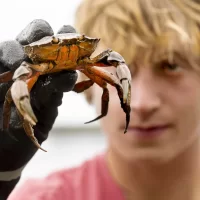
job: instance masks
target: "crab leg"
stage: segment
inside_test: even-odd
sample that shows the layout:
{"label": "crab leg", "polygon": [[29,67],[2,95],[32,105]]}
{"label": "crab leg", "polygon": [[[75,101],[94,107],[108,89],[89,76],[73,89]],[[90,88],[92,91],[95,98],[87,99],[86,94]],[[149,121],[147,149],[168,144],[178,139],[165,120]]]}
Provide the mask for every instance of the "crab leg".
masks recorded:
{"label": "crab leg", "polygon": [[85,123],[85,124],[93,122],[105,116],[107,116],[106,115],[108,111],[109,93],[107,87],[107,83],[101,77],[95,76],[94,75],[89,73],[85,70],[81,71],[87,76],[91,79],[90,80],[86,80],[78,83],[76,84],[73,90],[74,91],[78,93],[82,92],[90,87],[94,84],[94,82],[98,84],[99,86],[103,88],[102,100],[101,111],[101,115],[94,119],[90,121]]}
{"label": "crab leg", "polygon": [[[30,69],[23,63],[22,63],[20,67],[16,70],[13,77],[16,79],[9,90],[7,91],[4,103],[3,110],[3,129],[8,129],[10,119],[11,109],[11,104],[14,99],[14,102],[21,114],[23,115],[24,109],[27,109],[30,113],[29,115],[25,114],[25,119],[28,118],[31,123],[34,124],[35,124],[36,118],[33,113],[32,115],[31,109],[31,108],[27,102],[27,98],[29,98],[29,95],[25,81],[31,73]],[[29,116],[32,116],[32,121],[31,119]]]}
{"label": "crab leg", "polygon": [[[3,130],[8,129],[9,125],[11,110],[11,104],[13,101],[11,94],[11,89],[10,87],[6,94],[4,103],[3,108]],[[37,81],[38,77],[37,75],[33,77],[32,78],[27,80],[28,89],[30,90],[36,81]],[[34,113],[31,113],[30,116],[33,115],[34,117]],[[22,85],[24,85],[23,82]],[[16,101],[18,101],[17,98]],[[22,89],[21,87],[20,89]],[[35,116],[34,118],[36,118]]]}
{"label": "crab leg", "polygon": [[120,97],[121,106],[124,111],[126,114],[126,125],[124,133],[126,134],[130,119],[130,104],[124,103],[123,96],[123,89],[117,77],[105,70],[101,68],[95,67],[88,67],[82,72],[101,87],[103,88],[102,100],[101,115],[94,119],[85,123],[89,123],[97,120],[103,117],[107,114],[108,110],[109,97],[109,93],[107,87],[107,83],[117,88],[119,99]]}
{"label": "crab leg", "polygon": [[40,75],[41,72],[35,72],[33,76],[30,78],[28,78],[32,75],[32,71],[26,63],[23,63],[15,72],[14,76],[12,77],[16,80],[15,81],[11,87],[7,92],[4,104],[3,111],[3,129],[8,129],[9,125],[11,110],[11,104],[13,100],[15,104],[16,105],[18,114],[22,120],[24,129],[29,138],[31,139],[36,146],[37,147],[46,152],[39,144],[36,138],[35,138],[32,126],[36,124],[37,120],[31,107],[30,102],[30,97],[29,93],[35,83]]}
{"label": "crab leg", "polygon": [[72,91],[79,93],[80,93],[92,86],[94,83],[94,81],[90,80],[85,80],[83,81],[82,81],[76,84],[75,85]]}
{"label": "crab leg", "polygon": [[34,135],[34,131],[31,125],[28,121],[24,120],[23,119],[23,117],[19,111],[17,109],[18,114],[21,119],[22,123],[23,122],[23,126],[25,131],[27,135],[32,141],[36,147],[44,151],[44,152],[48,152],[46,150],[42,148],[38,142],[38,141]]}
{"label": "crab leg", "polygon": [[[126,114],[126,125],[125,132],[126,132],[130,119],[130,111],[131,85],[131,74],[122,56],[116,52],[113,51],[109,49],[104,51],[95,57],[90,59],[91,58],[86,58],[82,60],[80,60],[78,64],[84,68],[87,73],[86,75],[92,79],[90,76],[95,75],[100,77],[107,82],[112,85],[116,87],[121,102],[121,106],[124,111]],[[116,73],[117,77],[116,78],[113,74],[103,70],[103,69],[95,67],[93,66],[104,67],[108,67],[112,66],[116,67]]]}
{"label": "crab leg", "polygon": [[[82,60],[80,60],[78,64],[83,66],[84,68],[88,68],[89,66],[108,67],[112,66],[116,67],[116,74],[118,78],[119,79],[123,89],[123,99],[124,103],[130,104],[131,92],[130,87],[131,89],[131,74],[129,69],[125,63],[125,61],[122,56],[118,53],[109,49],[107,49],[95,57],[90,59],[88,57]],[[103,79],[105,78],[103,77],[102,77]]]}
{"label": "crab leg", "polygon": [[10,71],[6,71],[8,72],[1,73],[0,76],[0,83],[9,82],[7,81],[12,81],[12,79],[14,72]]}
{"label": "crab leg", "polygon": [[15,81],[11,87],[11,95],[14,102],[21,115],[25,118],[23,119],[27,121],[32,125],[36,125],[37,121],[37,119],[34,113],[30,104],[30,97],[27,84],[25,82],[23,79],[25,77],[20,77]]}
{"label": "crab leg", "polygon": [[[0,74],[0,82],[8,81],[9,80],[16,79],[16,80],[11,87],[7,92],[3,108],[3,129],[8,129],[10,119],[11,105],[11,104],[13,100],[12,96],[14,97],[14,101],[18,109],[22,115],[24,115],[22,110],[23,108],[21,107],[25,106],[25,111],[30,112],[30,113],[25,114],[25,118],[29,118],[27,120],[33,125],[35,124],[37,120],[33,112],[29,102],[25,99],[29,98],[29,93],[35,83],[42,72],[52,69],[52,65],[47,63],[42,63],[38,65],[36,65],[30,64],[24,61],[20,66],[15,72],[14,75],[11,71]],[[28,79],[32,74],[33,72],[31,68],[35,71],[34,75],[30,78]],[[21,94],[23,90],[25,92],[25,96]],[[27,86],[29,91],[28,93],[27,91]],[[25,98],[24,100],[22,99]]]}
{"label": "crab leg", "polygon": [[87,124],[93,122],[100,119],[101,118],[107,115],[108,111],[109,97],[109,92],[107,87],[105,86],[107,85],[106,82],[105,83],[102,79],[102,84],[103,82],[106,84],[103,84],[104,86],[101,85],[102,88],[103,86],[103,93],[101,99],[101,115],[100,115],[94,119],[90,121],[84,123]]}
{"label": "crab leg", "polygon": [[11,95],[14,102],[17,108],[21,114],[24,118],[24,120],[27,120],[31,125],[35,125],[37,121],[37,119],[32,109],[30,102],[30,97],[29,93],[41,74],[49,70],[53,67],[50,63],[42,63],[39,65],[33,65],[26,62],[23,62],[20,67],[16,70],[13,76],[13,78],[15,81],[11,87]]}
{"label": "crab leg", "polygon": [[[11,88],[7,91],[6,95],[3,108],[3,128],[4,130],[8,129],[9,125],[10,118],[11,112],[11,107],[12,99],[11,92]],[[41,147],[38,142],[34,135],[33,130],[33,129],[28,121],[24,120],[23,121],[23,117],[19,111],[17,109],[18,114],[23,122],[23,126],[26,133],[36,146],[37,147],[46,152],[47,151],[42,148]]]}
{"label": "crab leg", "polygon": [[[28,122],[24,120],[23,121],[23,126],[25,131],[27,135],[32,141],[36,146],[38,148],[44,151],[44,152],[48,152],[46,150],[42,148],[38,142],[38,141],[34,135],[34,132],[32,127],[29,122]],[[20,112],[19,115],[21,115]]]}
{"label": "crab leg", "polygon": [[[26,65],[35,70],[36,71],[42,72],[45,71],[49,70],[49,71],[53,68],[53,64],[51,63],[43,63],[36,65],[30,64],[24,61],[21,65]],[[0,83],[9,82],[7,81],[12,81],[13,76],[14,72],[12,71],[6,71],[8,72],[1,73],[0,76]]]}

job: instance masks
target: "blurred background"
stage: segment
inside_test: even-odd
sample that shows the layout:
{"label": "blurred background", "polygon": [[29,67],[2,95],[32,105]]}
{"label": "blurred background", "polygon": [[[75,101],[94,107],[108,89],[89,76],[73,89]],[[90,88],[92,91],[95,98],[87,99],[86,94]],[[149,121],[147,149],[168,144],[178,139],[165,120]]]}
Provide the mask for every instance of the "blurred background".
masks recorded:
{"label": "blurred background", "polygon": [[[34,157],[28,164],[23,172],[21,181],[18,183],[20,184],[25,180],[32,177],[40,177],[45,176],[52,171],[67,167],[71,167],[76,166],[95,155],[103,151],[106,146],[104,135],[100,132],[98,121],[87,125],[83,123],[96,117],[96,114],[92,106],[88,105],[82,94],[78,94],[71,92],[64,94],[63,102],[59,109],[59,113],[53,128],[47,141],[42,144],[42,147],[48,151],[47,153],[39,150]],[[24,28],[34,19],[44,19],[50,24],[54,31],[56,33],[59,28],[65,24],[73,25],[75,12],[81,0],[58,0],[54,1],[42,0],[36,0],[32,1],[26,0],[8,0],[1,2],[0,23],[1,30],[0,33],[0,41],[10,40],[14,39],[21,31]]]}

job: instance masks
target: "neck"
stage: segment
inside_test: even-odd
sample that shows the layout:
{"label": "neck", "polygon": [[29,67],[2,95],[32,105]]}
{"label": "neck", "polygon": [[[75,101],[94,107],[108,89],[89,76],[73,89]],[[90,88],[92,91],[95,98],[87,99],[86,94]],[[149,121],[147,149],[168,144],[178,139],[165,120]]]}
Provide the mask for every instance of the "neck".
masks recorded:
{"label": "neck", "polygon": [[159,199],[166,200],[175,200],[180,199],[184,200],[188,199],[195,200],[195,196],[200,196],[197,194],[200,183],[198,180],[200,165],[200,155],[199,157],[200,150],[199,145],[199,141],[197,141],[196,144],[189,148],[183,153],[174,159],[166,163],[152,164],[144,161],[140,161],[130,162],[124,159],[118,154],[111,150],[108,151],[107,158],[108,166],[110,170],[111,174],[116,181],[121,187],[125,194],[125,196],[132,196],[132,198],[128,198],[126,199],[149,200],[153,199],[155,200]]}

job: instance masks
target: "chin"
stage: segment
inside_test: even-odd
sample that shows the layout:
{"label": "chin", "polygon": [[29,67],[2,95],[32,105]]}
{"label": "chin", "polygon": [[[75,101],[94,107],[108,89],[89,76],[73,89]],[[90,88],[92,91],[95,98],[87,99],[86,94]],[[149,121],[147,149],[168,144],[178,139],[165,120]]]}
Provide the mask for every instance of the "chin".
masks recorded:
{"label": "chin", "polygon": [[136,148],[130,152],[131,151],[124,153],[126,152],[120,152],[124,154],[122,156],[126,158],[130,162],[143,162],[151,164],[163,164],[167,163],[171,161],[176,157],[178,153],[167,150],[168,149],[155,148],[151,147],[153,148]]}

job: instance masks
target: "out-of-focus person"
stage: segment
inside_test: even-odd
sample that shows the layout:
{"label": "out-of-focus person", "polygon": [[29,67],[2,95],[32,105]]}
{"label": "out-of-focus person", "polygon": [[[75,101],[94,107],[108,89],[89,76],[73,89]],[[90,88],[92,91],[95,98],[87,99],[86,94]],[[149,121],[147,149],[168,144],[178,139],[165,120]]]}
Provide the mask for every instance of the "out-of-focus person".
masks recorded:
{"label": "out-of-focus person", "polygon": [[[200,100],[200,78],[199,74],[200,42],[200,2],[196,0],[107,0],[96,1],[90,0],[84,0],[77,11],[76,26],[77,32],[84,33],[89,36],[102,38],[96,54],[109,47],[118,52],[125,58],[132,75],[131,90],[131,119],[127,134],[123,133],[125,123],[124,118],[125,116],[119,104],[117,93],[114,87],[108,86],[110,97],[108,115],[100,120],[102,131],[106,136],[108,144],[106,151],[87,161],[78,167],[54,172],[45,178],[27,181],[21,188],[12,192],[8,200],[45,200],[59,200],[63,199],[78,200],[127,200],[131,199],[140,200],[195,200],[200,198],[200,181],[199,177],[200,173]],[[102,89],[96,85],[85,92],[88,102],[95,105],[97,113],[100,113]],[[114,74],[116,69],[110,69]]]}

